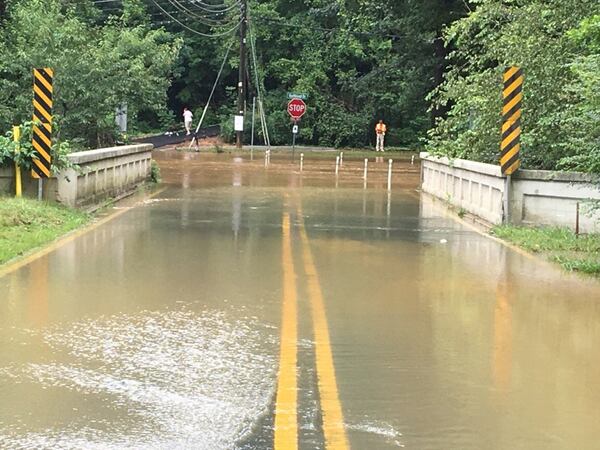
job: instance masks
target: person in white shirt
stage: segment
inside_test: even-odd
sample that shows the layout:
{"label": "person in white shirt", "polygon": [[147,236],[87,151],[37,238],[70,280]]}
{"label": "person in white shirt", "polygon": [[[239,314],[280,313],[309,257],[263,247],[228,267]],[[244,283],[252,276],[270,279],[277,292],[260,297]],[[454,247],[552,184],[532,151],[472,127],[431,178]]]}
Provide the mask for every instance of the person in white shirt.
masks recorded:
{"label": "person in white shirt", "polygon": [[189,135],[191,134],[191,130],[193,118],[193,113],[186,107],[184,107],[183,115],[185,128],[188,136]]}

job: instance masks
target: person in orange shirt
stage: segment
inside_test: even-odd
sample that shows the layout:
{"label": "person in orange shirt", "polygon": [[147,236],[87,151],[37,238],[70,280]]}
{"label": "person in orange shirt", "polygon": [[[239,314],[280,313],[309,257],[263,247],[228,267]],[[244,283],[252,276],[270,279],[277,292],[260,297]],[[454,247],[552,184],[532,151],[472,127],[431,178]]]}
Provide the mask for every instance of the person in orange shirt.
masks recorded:
{"label": "person in orange shirt", "polygon": [[384,120],[379,120],[375,128],[377,141],[376,139],[376,151],[380,151],[384,152],[384,141],[387,128],[383,121]]}

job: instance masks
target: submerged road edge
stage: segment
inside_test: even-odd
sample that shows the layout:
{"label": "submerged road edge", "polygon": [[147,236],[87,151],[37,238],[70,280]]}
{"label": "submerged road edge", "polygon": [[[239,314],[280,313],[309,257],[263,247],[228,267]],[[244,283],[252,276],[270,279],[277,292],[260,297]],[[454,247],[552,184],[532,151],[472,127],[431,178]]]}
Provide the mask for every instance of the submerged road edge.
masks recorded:
{"label": "submerged road edge", "polygon": [[[138,202],[130,207],[116,211],[105,217],[89,224],[80,229],[75,230],[40,248],[32,253],[0,267],[0,278],[1,278],[31,263],[40,258],[45,256],[66,244],[94,230],[118,217],[136,207],[140,203]],[[146,199],[155,197],[165,191],[168,187],[164,187],[149,195]]]}

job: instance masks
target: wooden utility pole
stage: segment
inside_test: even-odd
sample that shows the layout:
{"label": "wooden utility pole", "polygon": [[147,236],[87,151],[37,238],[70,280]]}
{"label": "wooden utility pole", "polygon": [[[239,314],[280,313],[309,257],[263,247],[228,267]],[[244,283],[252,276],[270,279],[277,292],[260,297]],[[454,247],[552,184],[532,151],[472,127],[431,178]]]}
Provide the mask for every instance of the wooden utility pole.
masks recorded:
{"label": "wooden utility pole", "polygon": [[[246,76],[247,54],[247,21],[248,17],[247,12],[247,0],[242,0],[241,7],[240,41],[240,58],[239,71],[238,92],[237,115],[244,117],[245,108],[246,90]],[[242,148],[243,138],[243,131],[236,131],[236,142],[237,148]]]}

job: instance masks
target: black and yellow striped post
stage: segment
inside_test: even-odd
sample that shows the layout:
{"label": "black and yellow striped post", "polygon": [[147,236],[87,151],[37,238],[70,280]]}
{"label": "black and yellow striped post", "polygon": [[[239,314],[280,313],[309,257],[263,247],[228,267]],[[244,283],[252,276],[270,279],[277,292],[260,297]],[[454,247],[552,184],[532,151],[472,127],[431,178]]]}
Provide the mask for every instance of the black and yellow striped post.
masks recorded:
{"label": "black and yellow striped post", "polygon": [[521,113],[523,94],[522,90],[523,86],[523,71],[518,67],[513,66],[506,69],[504,73],[503,106],[503,115],[501,149],[500,163],[503,175],[511,175],[520,167],[520,146],[521,124]]}
{"label": "black and yellow striped post", "polygon": [[501,135],[501,147],[500,164],[502,173],[506,178],[504,197],[504,220],[506,224],[510,222],[511,175],[517,171],[521,163],[520,154],[521,142],[520,144],[521,128],[522,102],[523,98],[523,73],[521,68],[515,66],[511,66],[504,71],[503,104],[502,116],[503,116]]}
{"label": "black and yellow striped post", "polygon": [[32,144],[37,153],[38,157],[33,160],[32,173],[32,177],[40,179],[50,177],[51,159],[52,119],[53,93],[53,70],[49,68],[33,69],[34,79],[33,87],[34,95],[33,103],[34,109],[33,119],[34,123],[32,135]]}

